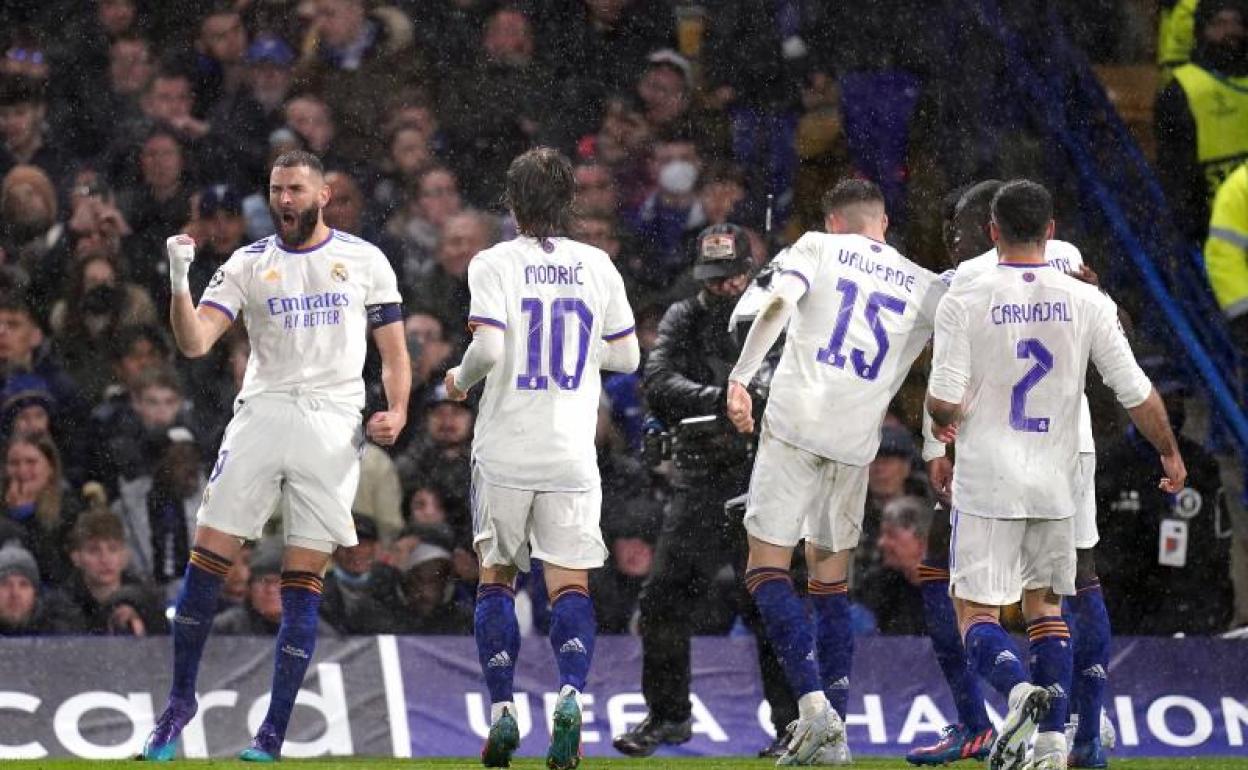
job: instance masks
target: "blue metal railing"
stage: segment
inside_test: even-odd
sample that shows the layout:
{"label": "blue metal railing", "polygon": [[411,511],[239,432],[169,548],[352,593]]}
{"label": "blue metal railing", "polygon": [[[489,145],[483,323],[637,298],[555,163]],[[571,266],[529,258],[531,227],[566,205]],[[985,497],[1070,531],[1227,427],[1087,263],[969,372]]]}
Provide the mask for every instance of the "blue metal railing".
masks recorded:
{"label": "blue metal railing", "polygon": [[1210,395],[1220,426],[1238,446],[1241,457],[1248,457],[1248,420],[1243,409],[1243,363],[1226,330],[1203,273],[1203,261],[1171,226],[1168,211],[1155,175],[1109,101],[1082,53],[1072,44],[1056,16],[1051,13],[1045,26],[1033,28],[1034,47],[1009,27],[996,0],[978,0],[972,10],[986,33],[1002,45],[1008,74],[1039,129],[1067,153],[1086,203],[1092,203],[1117,246],[1124,265],[1140,281],[1159,313],[1145,316],[1144,323],[1164,325],[1159,339],[1168,341],[1174,354],[1191,362],[1199,379],[1196,383]]}

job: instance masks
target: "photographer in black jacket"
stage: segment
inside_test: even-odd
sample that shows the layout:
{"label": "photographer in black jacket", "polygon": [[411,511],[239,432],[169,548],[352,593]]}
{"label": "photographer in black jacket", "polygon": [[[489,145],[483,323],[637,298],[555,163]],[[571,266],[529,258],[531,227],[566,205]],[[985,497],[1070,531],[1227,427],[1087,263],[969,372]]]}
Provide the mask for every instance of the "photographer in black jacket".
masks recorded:
{"label": "photographer in black jacket", "polygon": [[[670,434],[674,492],[657,543],[654,565],[640,596],[643,661],[642,688],[650,713],[638,727],[615,738],[614,748],[630,756],[649,756],[662,744],[682,744],[691,738],[690,671],[690,639],[696,607],[715,594],[722,575],[743,570],[746,551],[745,533],[740,518],[725,514],[724,503],[746,492],[754,449],[748,438],[734,431],[725,414],[727,377],[741,350],[727,326],[735,304],[749,284],[753,262],[747,232],[733,224],[707,227],[696,240],[693,276],[703,286],[697,294],[669,307],[660,324],[658,340],[645,365],[645,387],[649,410]],[[779,736],[797,714],[796,704],[764,635],[758,635],[764,689]],[[758,627],[757,613],[747,595],[737,588],[738,606],[753,629]]]}

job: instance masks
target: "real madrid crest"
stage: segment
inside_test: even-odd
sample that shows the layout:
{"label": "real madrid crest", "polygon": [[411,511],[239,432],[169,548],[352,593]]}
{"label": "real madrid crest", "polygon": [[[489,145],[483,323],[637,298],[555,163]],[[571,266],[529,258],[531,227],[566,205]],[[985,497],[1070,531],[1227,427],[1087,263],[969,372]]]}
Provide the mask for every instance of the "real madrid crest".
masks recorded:
{"label": "real madrid crest", "polygon": [[214,273],[208,283],[208,288],[215,288],[219,286],[223,283],[225,276],[224,272],[222,268],[218,268]]}
{"label": "real madrid crest", "polygon": [[346,282],[348,279],[348,272],[346,266],[340,262],[336,262],[332,265],[330,273],[332,279],[338,282]]}

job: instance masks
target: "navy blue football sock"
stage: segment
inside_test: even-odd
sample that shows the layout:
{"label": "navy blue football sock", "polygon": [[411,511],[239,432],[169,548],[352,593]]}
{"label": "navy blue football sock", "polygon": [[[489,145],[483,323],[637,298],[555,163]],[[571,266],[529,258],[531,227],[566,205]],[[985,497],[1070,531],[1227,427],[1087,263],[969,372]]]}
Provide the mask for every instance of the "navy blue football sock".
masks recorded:
{"label": "navy blue football sock", "polygon": [[808,581],[808,593],[815,611],[815,626],[819,673],[825,693],[831,705],[843,719],[846,715],[854,646],[847,581],[826,583],[812,579]]}
{"label": "navy blue football sock", "polygon": [[323,582],[321,576],[308,572],[288,571],[281,574],[282,620],[276,640],[276,649],[270,706],[264,721],[279,737],[284,738],[296,698],[315,650]]}
{"label": "navy blue football sock", "polygon": [[993,616],[982,616],[971,620],[965,635],[965,645],[968,661],[974,671],[987,680],[1000,693],[1007,696],[1016,685],[1027,680],[1017,648],[1009,636]]}
{"label": "navy blue football sock", "polygon": [[194,547],[191,552],[182,585],[176,601],[172,632],[174,647],[174,670],[170,699],[189,701],[195,698],[196,680],[203,651],[210,631],[225,577],[232,565],[231,561],[200,547]]}
{"label": "navy blue football sock", "polygon": [[586,588],[582,586],[570,585],[557,590],[551,601],[551,624],[549,638],[555,656],[560,678],[560,687],[570,686],[579,691],[584,691],[594,650],[596,634],[596,622],[593,604]]}
{"label": "navy blue football sock", "polygon": [[958,715],[958,722],[975,732],[981,732],[990,726],[978,675],[970,668],[958,627],[956,613],[949,592],[949,574],[945,558],[938,561],[926,558],[919,568],[920,590],[927,630],[939,665],[953,696]]}
{"label": "navy blue football sock", "polygon": [[521,641],[518,623],[515,615],[514,590],[511,586],[494,583],[482,583],[478,589],[474,617],[474,632],[482,671],[492,703],[513,701],[514,666],[517,659]]}
{"label": "navy blue football sock", "polygon": [[1073,649],[1067,624],[1060,616],[1044,616],[1028,623],[1028,633],[1031,644],[1030,659],[1033,683],[1049,690],[1051,694],[1050,706],[1046,715],[1039,725],[1041,731],[1064,731],[1069,709],[1073,661]]}
{"label": "navy blue football sock", "polygon": [[763,619],[766,632],[793,692],[799,698],[813,692],[821,692],[818,667],[813,654],[814,644],[813,630],[802,603],[795,593],[788,570],[776,568],[760,567],[747,571],[745,577],[746,585],[753,598]]}
{"label": "navy blue football sock", "polygon": [[1071,709],[1081,716],[1075,738],[1075,743],[1086,743],[1099,736],[1100,719],[1107,682],[1111,628],[1098,577],[1088,581],[1076,583],[1077,595],[1066,599],[1074,620],[1074,676]]}

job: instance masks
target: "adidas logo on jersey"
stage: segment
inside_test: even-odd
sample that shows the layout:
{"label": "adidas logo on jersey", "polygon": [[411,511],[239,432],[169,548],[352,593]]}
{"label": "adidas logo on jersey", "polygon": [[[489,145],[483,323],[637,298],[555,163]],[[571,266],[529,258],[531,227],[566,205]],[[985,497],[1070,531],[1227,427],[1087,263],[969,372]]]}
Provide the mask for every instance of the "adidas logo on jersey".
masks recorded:
{"label": "adidas logo on jersey", "polygon": [[512,666],[513,662],[508,652],[504,651],[500,651],[491,657],[487,664],[487,668],[503,668]]}
{"label": "adidas logo on jersey", "polygon": [[1068,697],[1064,688],[1059,683],[1055,683],[1046,688],[1050,692],[1052,699],[1060,699]]}
{"label": "adidas logo on jersey", "polygon": [[587,655],[587,651],[582,641],[578,638],[573,638],[564,643],[559,650],[559,654],[572,653],[577,653],[583,655]]}
{"label": "adidas logo on jersey", "polygon": [[1107,679],[1107,672],[1103,665],[1099,664],[1095,664],[1080,672],[1082,676],[1086,676],[1101,679]]}
{"label": "adidas logo on jersey", "polygon": [[1006,662],[1018,662],[1018,657],[1008,650],[1005,650],[998,654],[998,655],[994,661],[994,665],[1000,665]]}
{"label": "adidas logo on jersey", "polygon": [[826,686],[826,689],[835,690],[848,690],[850,686],[849,676],[845,676]]}

